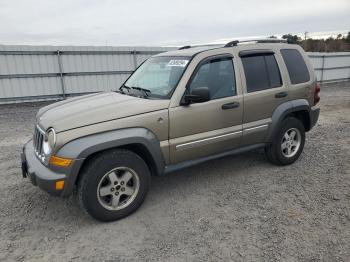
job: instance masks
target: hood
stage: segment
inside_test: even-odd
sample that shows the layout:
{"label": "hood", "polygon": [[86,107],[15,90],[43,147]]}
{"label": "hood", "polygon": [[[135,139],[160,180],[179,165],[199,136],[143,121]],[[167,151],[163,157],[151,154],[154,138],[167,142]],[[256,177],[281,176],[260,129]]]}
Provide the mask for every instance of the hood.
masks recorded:
{"label": "hood", "polygon": [[150,112],[168,108],[169,104],[169,100],[163,100],[147,99],[125,95],[114,92],[109,92],[107,93],[102,93],[82,96],[58,102],[47,106],[40,109],[37,114],[37,121],[42,128],[46,129],[52,127],[58,132],[102,122]]}

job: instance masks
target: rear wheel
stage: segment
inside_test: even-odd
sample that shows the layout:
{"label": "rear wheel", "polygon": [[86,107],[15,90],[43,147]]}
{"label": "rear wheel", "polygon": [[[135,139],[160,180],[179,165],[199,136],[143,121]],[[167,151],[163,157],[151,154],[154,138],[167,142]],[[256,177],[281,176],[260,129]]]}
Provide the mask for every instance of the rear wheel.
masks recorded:
{"label": "rear wheel", "polygon": [[79,201],[83,208],[94,218],[101,221],[111,221],[120,219],[127,216],[133,212],[141,205],[144,200],[148,190],[150,182],[150,172],[148,167],[144,160],[136,154],[130,151],[124,150],[111,150],[99,155],[93,159],[83,170],[82,176],[79,182],[78,191],[78,195]]}
{"label": "rear wheel", "polygon": [[286,165],[294,163],[299,157],[303,149],[305,141],[305,130],[303,124],[297,119],[293,117],[289,117],[282,121],[281,127],[277,135],[274,139],[271,144],[266,147],[265,150],[267,157],[272,163],[279,165]]}

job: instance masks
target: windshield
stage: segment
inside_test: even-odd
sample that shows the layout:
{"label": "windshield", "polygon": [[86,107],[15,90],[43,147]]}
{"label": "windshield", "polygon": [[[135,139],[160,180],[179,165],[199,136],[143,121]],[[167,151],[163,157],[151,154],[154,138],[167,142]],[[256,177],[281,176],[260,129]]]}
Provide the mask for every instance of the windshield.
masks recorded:
{"label": "windshield", "polygon": [[136,88],[147,90],[147,95],[151,97],[168,98],[172,93],[179,81],[189,61],[190,57],[154,57],[145,61],[129,78],[125,83],[124,87],[135,89]]}

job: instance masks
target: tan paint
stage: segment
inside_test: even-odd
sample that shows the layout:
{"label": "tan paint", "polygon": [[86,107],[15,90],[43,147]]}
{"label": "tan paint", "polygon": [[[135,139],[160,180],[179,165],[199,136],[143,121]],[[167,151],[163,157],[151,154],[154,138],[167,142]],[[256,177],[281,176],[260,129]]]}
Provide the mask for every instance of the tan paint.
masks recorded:
{"label": "tan paint", "polygon": [[[89,95],[56,103],[43,108],[37,114],[38,121],[43,130],[52,127],[58,132],[55,153],[63,145],[77,138],[107,131],[133,127],[140,127],[147,128],[155,134],[160,142],[160,147],[167,164],[180,162],[217,153],[244,145],[262,143],[271,122],[271,115],[279,104],[293,99],[306,98],[312,104],[312,93],[316,78],[311,65],[305,53],[299,46],[286,44],[267,44],[251,44],[228,48],[219,48],[207,50],[201,47],[163,53],[156,56],[191,56],[200,51],[190,62],[170,100],[153,100],[127,96],[112,92],[95,95]],[[237,95],[181,107],[180,103],[190,78],[197,65],[205,58],[223,54],[232,54],[235,72]],[[245,78],[242,64],[238,55],[241,50],[266,49],[275,51],[275,57],[280,69],[281,75],[284,85],[280,87],[246,94]],[[280,53],[280,48],[297,48],[303,56],[310,71],[310,82],[302,84],[290,86],[290,80]],[[222,110],[221,105],[232,102],[239,102],[240,106],[234,109]],[[276,99],[275,94],[283,91],[288,92],[288,97]]]}
{"label": "tan paint", "polygon": [[[86,136],[98,133],[120,129],[134,127],[142,127],[150,130],[157,136],[160,141],[168,140],[168,110],[164,109],[155,112],[147,113],[115,120],[104,122],[97,124],[74,129],[59,133],[57,136],[57,146],[55,152],[61,147],[68,142],[77,138]],[[163,153],[166,152],[166,145],[163,141]],[[158,121],[161,117],[162,121]]]}
{"label": "tan paint", "polygon": [[91,96],[91,95],[81,97],[77,99],[68,100],[51,105],[40,110],[37,116],[41,126],[45,129],[52,127],[58,132],[66,131],[73,128],[77,128],[82,126],[93,125],[97,123],[112,121],[151,112],[168,108],[170,100],[154,100],[125,95],[114,92],[106,92]]}

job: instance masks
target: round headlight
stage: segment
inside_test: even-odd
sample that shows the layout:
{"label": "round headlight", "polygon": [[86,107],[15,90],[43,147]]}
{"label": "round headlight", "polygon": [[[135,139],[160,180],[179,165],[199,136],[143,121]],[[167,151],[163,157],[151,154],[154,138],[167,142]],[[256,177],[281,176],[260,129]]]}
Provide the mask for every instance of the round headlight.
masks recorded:
{"label": "round headlight", "polygon": [[45,137],[43,143],[43,150],[46,156],[47,155],[51,154],[51,153],[55,145],[56,141],[56,135],[54,129],[50,128],[51,129],[48,129],[45,135]]}

